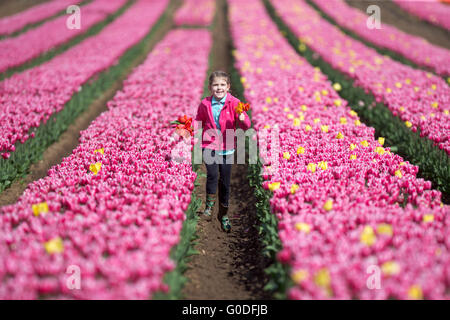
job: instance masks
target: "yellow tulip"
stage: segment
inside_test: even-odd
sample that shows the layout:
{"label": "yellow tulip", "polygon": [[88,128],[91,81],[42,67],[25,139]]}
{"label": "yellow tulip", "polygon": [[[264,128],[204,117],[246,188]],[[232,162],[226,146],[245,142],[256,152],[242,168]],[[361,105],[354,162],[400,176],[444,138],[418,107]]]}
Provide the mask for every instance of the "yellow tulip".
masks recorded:
{"label": "yellow tulip", "polygon": [[309,163],[307,166],[307,170],[312,171],[310,172],[315,172],[316,170],[316,164],[314,163]]}
{"label": "yellow tulip", "polygon": [[50,254],[59,253],[63,252],[64,248],[62,240],[60,237],[56,237],[56,238],[50,240],[44,243],[44,245],[46,252]]}
{"label": "yellow tulip", "polygon": [[376,147],[375,149],[375,153],[376,151],[379,155],[383,155],[385,152],[385,151],[383,147]]}
{"label": "yellow tulip", "polygon": [[335,83],[334,85],[333,83],[333,87],[335,91],[340,91],[342,88],[340,84],[339,83]]}
{"label": "yellow tulip", "polygon": [[336,137],[336,139],[343,139],[344,137],[344,135],[340,132],[339,132]]}
{"label": "yellow tulip", "polygon": [[101,169],[101,162],[96,162],[98,163],[92,164],[90,165],[89,170],[94,173],[94,175],[98,174],[98,173]]}
{"label": "yellow tulip", "polygon": [[393,229],[391,225],[390,224],[382,223],[377,226],[377,233],[380,234],[391,236],[393,235]]}
{"label": "yellow tulip", "polygon": [[322,161],[318,163],[318,165],[322,170],[326,170],[328,167],[327,168],[327,163],[326,161]]}
{"label": "yellow tulip", "polygon": [[295,228],[299,231],[306,233],[309,233],[311,229],[311,226],[310,225],[306,223],[299,222],[295,224]]}
{"label": "yellow tulip", "polygon": [[410,287],[408,291],[408,295],[410,299],[418,300],[423,299],[423,293],[421,287],[418,285],[414,285]]}
{"label": "yellow tulip", "polygon": [[396,170],[395,172],[395,176],[399,177],[397,178],[402,178],[402,174],[400,170]]}
{"label": "yellow tulip", "polygon": [[323,268],[319,270],[318,271],[314,277],[314,282],[315,282],[317,286],[324,288],[329,287],[331,283],[331,278],[328,270],[326,269],[328,268]]}
{"label": "yellow tulip", "polygon": [[372,246],[376,241],[376,236],[372,227],[368,226],[365,226],[360,236],[360,242],[368,246]]}
{"label": "yellow tulip", "polygon": [[423,222],[428,223],[430,223],[434,221],[434,215],[432,214],[425,214],[423,217]]}
{"label": "yellow tulip", "polygon": [[303,147],[299,146],[297,149],[297,154],[304,154],[305,150]]}
{"label": "yellow tulip", "polygon": [[300,269],[294,273],[293,273],[291,277],[294,282],[294,283],[299,284],[307,279],[309,275],[307,270]]}
{"label": "yellow tulip", "polygon": [[283,154],[283,158],[289,160],[290,158],[291,157],[289,152],[284,152]]}
{"label": "yellow tulip", "polygon": [[274,183],[270,183],[269,186],[269,190],[272,191],[279,189],[281,184],[280,182],[272,182]]}
{"label": "yellow tulip", "polygon": [[388,261],[384,263],[383,264],[381,267],[382,272],[386,275],[389,276],[398,274],[400,271],[400,266],[397,262],[393,261]]}
{"label": "yellow tulip", "polygon": [[328,211],[332,210],[333,205],[333,201],[330,199],[326,201],[323,207],[324,209],[324,210]]}
{"label": "yellow tulip", "polygon": [[384,145],[385,139],[384,137],[380,137],[379,136],[378,141],[381,145]]}
{"label": "yellow tulip", "polygon": [[48,212],[48,206],[46,202],[45,201],[40,203],[34,204],[32,206],[32,210],[35,216],[39,216],[41,213],[44,214]]}
{"label": "yellow tulip", "polygon": [[104,148],[99,148],[101,149],[94,150],[94,153],[97,153],[98,152],[102,154],[103,156],[104,152]]}
{"label": "yellow tulip", "polygon": [[369,145],[367,141],[368,140],[363,140],[363,142],[362,140],[360,144],[365,147],[368,147]]}
{"label": "yellow tulip", "polygon": [[294,183],[291,187],[291,191],[290,189],[291,194],[295,194],[296,190],[300,189],[299,188],[299,185],[295,184]]}

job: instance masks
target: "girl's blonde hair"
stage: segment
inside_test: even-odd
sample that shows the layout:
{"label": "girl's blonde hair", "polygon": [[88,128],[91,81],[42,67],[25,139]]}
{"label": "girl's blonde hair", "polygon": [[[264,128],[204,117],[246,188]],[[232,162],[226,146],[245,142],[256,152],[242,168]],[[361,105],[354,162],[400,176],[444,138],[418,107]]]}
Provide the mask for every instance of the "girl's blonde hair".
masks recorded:
{"label": "girl's blonde hair", "polygon": [[231,84],[231,79],[228,73],[219,70],[217,71],[212,72],[210,76],[209,77],[209,86],[211,86],[215,78],[225,78],[227,83],[227,84]]}

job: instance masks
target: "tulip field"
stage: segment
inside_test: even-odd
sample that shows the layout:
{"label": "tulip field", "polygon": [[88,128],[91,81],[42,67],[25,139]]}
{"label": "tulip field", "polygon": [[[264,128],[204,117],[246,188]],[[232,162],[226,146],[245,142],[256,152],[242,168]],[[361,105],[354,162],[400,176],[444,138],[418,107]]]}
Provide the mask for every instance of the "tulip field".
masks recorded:
{"label": "tulip field", "polygon": [[[112,86],[113,81],[123,76],[120,87],[104,102],[105,108],[85,129],[79,131],[78,144],[47,170],[47,175],[28,184],[15,200],[0,207],[0,299],[193,299],[179,292],[190,280],[185,267],[204,268],[196,262],[196,240],[201,244],[219,241],[215,234],[198,233],[199,195],[205,187],[197,181],[204,173],[192,163],[192,145],[174,131],[171,121],[195,117],[200,100],[209,94],[205,84],[214,66],[222,65],[212,53],[220,38],[229,40],[227,70],[231,75],[232,94],[246,102],[258,146],[258,164],[245,164],[249,184],[241,187],[251,192],[248,208],[258,218],[244,231],[255,227],[263,249],[257,254],[271,262],[261,270],[269,276],[264,289],[275,299],[449,300],[450,292],[450,50],[387,23],[380,29],[367,29],[365,13],[350,6],[345,0],[156,0],[80,1],[50,0],[0,20],[0,204],[5,194],[19,183],[72,123]],[[423,3],[420,11],[413,3],[394,0],[406,15],[416,15],[418,22],[449,30],[445,14],[450,7],[436,0]],[[77,3],[81,7],[82,29],[66,29],[66,7]],[[227,281],[237,281],[233,265],[224,267],[211,256],[210,266],[229,270]],[[68,47],[41,61],[35,59],[62,46]],[[247,235],[235,232],[228,235],[232,244]],[[144,52],[145,43],[155,40],[155,45]],[[218,22],[220,15],[227,20],[225,28]],[[249,273],[264,267],[253,265]],[[158,39],[157,30],[167,30]],[[130,66],[140,56],[137,67]]]}

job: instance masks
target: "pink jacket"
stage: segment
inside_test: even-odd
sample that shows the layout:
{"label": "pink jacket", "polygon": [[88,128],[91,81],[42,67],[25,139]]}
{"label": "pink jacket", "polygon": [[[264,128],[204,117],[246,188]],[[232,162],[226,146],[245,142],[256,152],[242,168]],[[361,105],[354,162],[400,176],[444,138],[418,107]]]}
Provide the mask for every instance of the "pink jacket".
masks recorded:
{"label": "pink jacket", "polygon": [[251,127],[251,122],[249,116],[244,112],[245,116],[245,120],[241,122],[239,119],[239,115],[236,113],[235,108],[240,101],[228,92],[226,100],[219,117],[219,121],[223,140],[220,146],[220,138],[217,133],[217,128],[213,117],[211,105],[212,103],[212,96],[207,97],[202,100],[198,108],[197,114],[194,121],[194,135],[198,129],[198,125],[197,121],[201,122],[203,130],[202,137],[202,148],[205,148],[217,150],[228,150],[236,148],[236,138],[227,140],[226,133],[226,129],[232,129],[234,138],[234,132],[237,123],[241,129],[245,131]]}

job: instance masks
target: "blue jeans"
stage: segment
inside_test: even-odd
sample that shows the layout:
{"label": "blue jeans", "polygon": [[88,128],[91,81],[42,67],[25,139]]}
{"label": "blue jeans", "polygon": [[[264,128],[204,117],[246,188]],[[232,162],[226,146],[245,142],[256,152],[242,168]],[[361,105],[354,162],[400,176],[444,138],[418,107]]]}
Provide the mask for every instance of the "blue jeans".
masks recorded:
{"label": "blue jeans", "polygon": [[[217,185],[219,184],[219,199],[220,203],[224,206],[228,206],[230,190],[231,171],[232,165],[234,161],[234,154],[226,155],[215,155],[215,150],[212,150],[203,148],[203,158],[207,171],[206,194],[215,194],[217,189]],[[212,157],[215,161],[211,162],[207,161],[207,162],[212,164],[207,164],[204,159],[211,159]]]}

